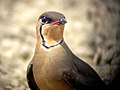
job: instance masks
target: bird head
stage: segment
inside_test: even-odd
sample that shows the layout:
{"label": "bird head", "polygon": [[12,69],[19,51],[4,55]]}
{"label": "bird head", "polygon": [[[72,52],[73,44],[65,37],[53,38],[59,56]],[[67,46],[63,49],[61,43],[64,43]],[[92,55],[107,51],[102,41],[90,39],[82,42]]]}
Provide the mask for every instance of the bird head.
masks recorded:
{"label": "bird head", "polygon": [[48,12],[46,12],[41,15],[40,16],[37,22],[36,31],[37,29],[37,39],[40,40],[41,40],[42,45],[46,47],[47,48],[53,47],[58,45],[62,43],[63,41],[63,35],[65,22],[66,24],[67,22],[64,15],[58,12],[50,11]]}

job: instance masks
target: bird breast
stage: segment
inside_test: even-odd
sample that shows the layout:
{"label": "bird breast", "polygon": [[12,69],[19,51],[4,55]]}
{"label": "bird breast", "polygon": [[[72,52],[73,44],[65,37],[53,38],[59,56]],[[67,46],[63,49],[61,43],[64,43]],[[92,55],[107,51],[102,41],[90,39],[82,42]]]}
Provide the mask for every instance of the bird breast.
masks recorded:
{"label": "bird breast", "polygon": [[61,76],[64,71],[67,71],[71,69],[72,65],[72,64],[73,63],[69,62],[66,61],[70,59],[68,59],[66,51],[60,46],[55,49],[52,49],[48,51],[43,50],[41,53],[37,54],[35,54],[39,56],[35,56],[34,60],[33,61],[33,69],[35,80],[38,85],[40,88],[40,90],[53,90],[54,87],[55,89],[56,90],[71,90],[69,86],[62,80]]}

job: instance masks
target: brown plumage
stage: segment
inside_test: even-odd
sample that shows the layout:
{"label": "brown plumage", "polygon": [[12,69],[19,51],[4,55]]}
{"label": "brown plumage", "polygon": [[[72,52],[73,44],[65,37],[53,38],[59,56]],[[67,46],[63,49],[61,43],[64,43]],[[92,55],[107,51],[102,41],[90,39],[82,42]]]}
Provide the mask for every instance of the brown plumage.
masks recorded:
{"label": "brown plumage", "polygon": [[51,11],[50,11],[42,14],[39,18],[37,22],[36,28],[37,40],[35,52],[34,56],[32,60],[28,66],[27,73],[28,84],[31,90],[72,90],[91,89],[99,89],[104,87],[105,85],[104,83],[98,75],[88,64],[84,62],[72,53],[68,46],[66,44],[63,38],[64,28],[65,23],[67,22],[63,14],[57,12]]}

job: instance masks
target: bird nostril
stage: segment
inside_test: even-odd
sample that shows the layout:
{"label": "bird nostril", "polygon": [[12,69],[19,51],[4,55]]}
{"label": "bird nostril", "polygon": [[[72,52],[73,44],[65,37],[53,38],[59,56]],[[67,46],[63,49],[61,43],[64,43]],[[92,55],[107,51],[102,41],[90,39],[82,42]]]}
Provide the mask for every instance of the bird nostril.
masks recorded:
{"label": "bird nostril", "polygon": [[68,22],[63,18],[60,19],[56,21],[52,22],[52,25],[60,24],[64,24]]}
{"label": "bird nostril", "polygon": [[59,18],[59,23],[62,24],[64,24],[68,22],[64,19],[66,18],[61,18],[60,20]]}

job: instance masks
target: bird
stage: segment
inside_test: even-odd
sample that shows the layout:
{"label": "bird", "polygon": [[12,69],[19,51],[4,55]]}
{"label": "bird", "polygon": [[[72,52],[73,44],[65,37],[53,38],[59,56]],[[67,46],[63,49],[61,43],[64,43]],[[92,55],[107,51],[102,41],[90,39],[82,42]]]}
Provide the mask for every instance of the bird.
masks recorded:
{"label": "bird", "polygon": [[107,86],[106,85],[104,82],[93,68],[88,64],[73,53],[70,49],[66,43],[64,39],[64,31],[65,25],[67,22],[66,18],[62,13],[55,11],[47,11],[43,13],[39,16],[39,17],[36,24],[36,39],[37,37],[35,51],[32,59],[28,65],[27,68],[27,72],[26,76],[29,88],[31,89],[29,90],[85,90],[89,89],[96,90],[101,89]]}

